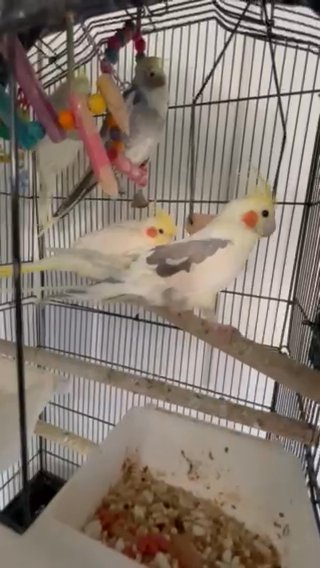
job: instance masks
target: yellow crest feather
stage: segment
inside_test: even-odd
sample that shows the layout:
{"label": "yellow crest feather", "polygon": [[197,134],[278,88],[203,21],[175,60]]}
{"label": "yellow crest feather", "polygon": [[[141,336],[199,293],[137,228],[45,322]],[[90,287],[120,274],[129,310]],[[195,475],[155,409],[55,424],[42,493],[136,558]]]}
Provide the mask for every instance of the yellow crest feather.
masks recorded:
{"label": "yellow crest feather", "polygon": [[267,204],[271,206],[275,207],[276,203],[272,192],[272,188],[270,183],[254,168],[253,169],[255,172],[258,179],[258,183],[249,191],[248,196],[251,199],[259,201],[263,200]]}

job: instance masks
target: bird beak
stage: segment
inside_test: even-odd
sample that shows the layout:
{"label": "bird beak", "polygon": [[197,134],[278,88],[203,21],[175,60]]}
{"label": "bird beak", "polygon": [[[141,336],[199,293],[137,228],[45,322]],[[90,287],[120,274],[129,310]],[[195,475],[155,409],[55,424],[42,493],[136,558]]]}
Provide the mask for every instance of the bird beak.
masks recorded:
{"label": "bird beak", "polygon": [[275,216],[273,215],[271,216],[263,222],[261,233],[261,236],[264,237],[268,237],[272,235],[276,228]]}

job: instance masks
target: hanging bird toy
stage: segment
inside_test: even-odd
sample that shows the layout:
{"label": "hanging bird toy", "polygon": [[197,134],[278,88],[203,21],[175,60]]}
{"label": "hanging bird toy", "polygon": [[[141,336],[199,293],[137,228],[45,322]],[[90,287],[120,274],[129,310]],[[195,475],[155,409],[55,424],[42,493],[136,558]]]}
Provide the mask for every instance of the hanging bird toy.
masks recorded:
{"label": "hanging bird toy", "polygon": [[[120,173],[125,175],[133,182],[142,187],[146,186],[147,182],[147,170],[144,165],[140,166],[135,165],[123,154],[124,148],[123,133],[129,135],[128,113],[125,104],[119,106],[118,101],[108,101],[108,110],[106,119],[106,123],[110,136],[107,151],[109,158],[116,170]],[[139,28],[131,19],[125,23],[123,28],[119,30],[107,40],[107,47],[105,53],[105,58],[101,63],[101,68],[102,74],[98,80],[98,84],[101,94],[107,101],[108,95],[110,78],[113,71],[113,65],[117,63],[119,58],[119,50],[133,40],[136,53],[136,62],[145,57],[145,51],[146,45]]]}
{"label": "hanging bird toy", "polygon": [[[44,137],[45,133],[44,129],[39,121],[33,121],[29,120],[28,107],[24,101],[23,103],[17,97],[16,105],[17,109],[16,120],[18,144],[23,150],[30,150]],[[11,106],[9,94],[5,90],[0,84],[0,137],[5,140],[10,140],[10,124]]]}
{"label": "hanging bird toy", "polygon": [[[12,38],[12,45],[14,53],[13,70],[17,82],[20,86],[20,90],[18,102],[17,123],[17,131],[18,143],[21,148],[28,150],[34,147],[44,136],[46,132],[51,140],[56,143],[64,140],[65,134],[58,122],[58,118],[47,96],[43,90],[29,61],[26,53],[18,37]],[[4,138],[10,137],[9,134],[11,109],[10,98],[4,87],[0,85],[0,117],[3,127],[1,131]],[[9,49],[8,38],[2,37],[0,44],[0,51],[7,64],[10,65]],[[27,112],[29,105],[32,107],[38,120],[36,121],[29,121]]]}
{"label": "hanging bird toy", "polygon": [[[140,187],[131,205],[140,208],[147,206],[148,202],[144,197],[141,189],[147,185],[148,174],[146,165],[163,132],[165,126],[168,107],[168,89],[166,76],[159,58],[145,55],[145,41],[141,36],[139,23],[128,21],[121,30],[108,39],[104,58],[101,63],[101,74],[97,82],[98,92],[104,99],[107,110],[107,115],[101,126],[100,134],[104,147],[104,153],[110,161],[115,175],[123,175]],[[43,230],[46,230],[69,213],[96,185],[100,181],[91,163],[85,173],[68,196],[63,201],[50,220],[43,225]],[[122,93],[113,78],[113,66],[118,60],[120,49],[132,40],[136,53],[136,63],[135,74],[130,86]],[[58,111],[66,108],[60,104]],[[67,135],[71,137],[71,129]]]}
{"label": "hanging bird toy", "polygon": [[[87,98],[87,102],[88,108],[93,115],[101,115],[106,113],[106,104],[104,99],[102,95],[98,92],[93,94],[89,94]],[[76,129],[76,125],[75,118],[73,112],[69,109],[62,109],[58,114],[58,119],[59,123],[63,129],[67,131]]]}

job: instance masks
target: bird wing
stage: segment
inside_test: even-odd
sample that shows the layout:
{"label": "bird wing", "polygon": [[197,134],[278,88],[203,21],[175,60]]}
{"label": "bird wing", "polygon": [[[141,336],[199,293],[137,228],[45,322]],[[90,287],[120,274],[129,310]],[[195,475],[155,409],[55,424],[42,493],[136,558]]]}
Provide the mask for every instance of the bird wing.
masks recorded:
{"label": "bird wing", "polygon": [[126,105],[129,117],[133,109],[137,104],[140,100],[139,93],[136,88],[136,87],[132,85],[128,89],[123,92],[123,98],[126,104]]}
{"label": "bird wing", "polygon": [[195,240],[190,239],[159,246],[152,250],[146,257],[146,263],[153,268],[158,276],[165,278],[178,274],[180,272],[190,272],[193,266],[201,263],[210,257],[212,257],[221,249],[225,248],[233,242],[229,239],[217,238],[207,238]]}
{"label": "bird wing", "polygon": [[121,254],[103,253],[97,250],[82,248],[58,249],[48,249],[53,253],[58,265],[64,270],[77,273],[83,277],[95,280],[104,280],[115,275],[122,275],[124,271],[129,269],[134,261],[136,261],[141,253],[141,249],[133,250]]}
{"label": "bird wing", "polygon": [[181,282],[176,286],[171,284],[169,277],[178,275],[180,282],[180,275],[187,275],[193,266],[199,265],[207,259],[212,257],[221,250],[232,244],[231,240],[219,238],[208,238],[199,240],[185,240],[167,245],[159,246],[146,253],[133,252],[123,257],[112,258],[112,255],[103,255],[95,253],[92,258],[92,251],[86,251],[81,249],[80,254],[88,257],[88,261],[92,263],[93,257],[95,266],[94,270],[95,274],[101,274],[94,283],[71,289],[64,289],[62,294],[55,295],[55,298],[69,297],[75,299],[104,301],[125,296],[136,296],[144,298],[152,305],[166,305],[171,302],[176,306],[178,302],[189,307],[188,298],[190,291],[194,295],[194,287],[187,276],[188,283]]}
{"label": "bird wing", "polygon": [[159,141],[165,125],[165,119],[159,115],[157,109],[149,106],[148,102],[142,93],[137,89],[134,94],[130,95],[132,104],[129,114],[130,126],[130,136],[124,137],[125,149],[125,156],[134,164],[139,166],[151,157],[153,151]]}

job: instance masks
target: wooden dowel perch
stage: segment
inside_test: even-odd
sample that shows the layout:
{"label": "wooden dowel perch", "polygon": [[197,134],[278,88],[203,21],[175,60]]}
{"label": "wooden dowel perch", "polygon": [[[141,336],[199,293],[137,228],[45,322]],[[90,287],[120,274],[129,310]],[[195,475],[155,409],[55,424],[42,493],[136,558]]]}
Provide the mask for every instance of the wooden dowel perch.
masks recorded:
{"label": "wooden dowel perch", "polygon": [[212,330],[208,321],[199,318],[190,312],[186,313],[176,313],[166,309],[155,309],[142,304],[147,309],[156,314],[183,330],[202,340],[213,347],[218,349],[231,356],[243,363],[255,369],[259,372],[289,388],[305,397],[310,398],[317,402],[320,402],[320,372],[312,369],[280,353],[277,349],[261,344],[255,342],[246,338],[237,332],[231,344],[225,343],[217,331]]}
{"label": "wooden dowel perch", "polygon": [[56,443],[68,449],[84,456],[91,450],[99,446],[93,442],[89,440],[66,431],[56,426],[50,424],[43,421],[39,420],[36,425],[34,433],[44,438],[49,441]]}
{"label": "wooden dowel perch", "polygon": [[[135,394],[147,396],[153,399],[177,405],[223,419],[259,429],[310,445],[318,443],[320,439],[320,430],[310,427],[307,423],[282,416],[274,413],[257,410],[229,401],[198,393],[190,388],[184,388],[141,376],[116,370],[103,365],[86,362],[78,359],[54,353],[41,348],[25,347],[24,352],[25,358],[28,363],[36,364],[49,369],[54,369],[61,373],[74,375],[129,391]],[[4,340],[0,340],[0,353],[10,357],[16,357],[15,344]]]}

